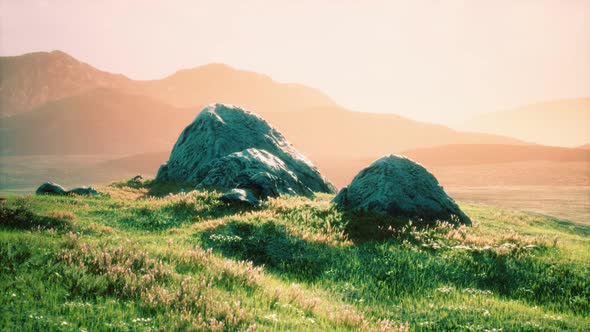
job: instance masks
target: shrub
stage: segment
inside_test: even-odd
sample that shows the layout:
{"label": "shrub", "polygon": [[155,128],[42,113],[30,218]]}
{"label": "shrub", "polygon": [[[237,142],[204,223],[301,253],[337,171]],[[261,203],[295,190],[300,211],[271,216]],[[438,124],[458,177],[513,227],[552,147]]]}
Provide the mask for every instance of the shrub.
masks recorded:
{"label": "shrub", "polygon": [[[112,295],[126,299],[137,298],[140,294],[158,283],[170,278],[171,274],[170,268],[166,266],[159,260],[153,258],[146,252],[132,247],[128,248],[121,246],[114,248],[95,247],[85,243],[80,244],[78,240],[72,235],[68,235],[68,248],[62,250],[56,257],[57,261],[71,268],[64,269],[63,273],[69,276],[71,293],[78,294]],[[84,275],[93,275],[95,278],[83,278]]]}
{"label": "shrub", "polygon": [[48,215],[41,215],[34,213],[31,209],[31,203],[30,199],[24,198],[16,200],[12,206],[5,204],[0,205],[0,227],[9,229],[30,230],[37,230],[42,229],[46,230],[53,229],[63,231],[72,229],[72,224],[71,222],[73,214],[66,212],[58,212],[54,211]]}

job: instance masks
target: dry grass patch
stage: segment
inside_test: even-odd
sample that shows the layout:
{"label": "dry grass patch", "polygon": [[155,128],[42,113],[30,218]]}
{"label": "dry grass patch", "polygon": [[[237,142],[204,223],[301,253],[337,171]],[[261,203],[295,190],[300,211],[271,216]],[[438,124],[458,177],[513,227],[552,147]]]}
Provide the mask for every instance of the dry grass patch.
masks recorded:
{"label": "dry grass patch", "polygon": [[46,213],[44,215],[50,218],[66,220],[72,220],[76,219],[76,215],[73,212],[60,210],[53,210]]}

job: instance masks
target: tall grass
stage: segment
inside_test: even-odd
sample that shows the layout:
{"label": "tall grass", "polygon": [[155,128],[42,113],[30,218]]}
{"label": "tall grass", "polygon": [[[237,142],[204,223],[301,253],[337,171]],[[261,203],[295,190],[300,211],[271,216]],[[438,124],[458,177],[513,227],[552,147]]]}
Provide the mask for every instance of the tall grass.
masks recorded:
{"label": "tall grass", "polygon": [[408,225],[380,228],[377,240],[366,237],[359,241],[351,232],[349,217],[330,207],[330,195],[320,195],[315,199],[288,197],[273,199],[258,209],[241,210],[221,202],[217,193],[192,191],[163,195],[157,184],[147,181],[143,183],[118,183],[99,189],[108,194],[102,197],[15,196],[2,205],[0,229],[0,329],[5,330],[70,330],[74,331],[153,330],[200,330],[227,331],[264,330],[434,331],[447,330],[497,331],[520,330],[587,330],[590,325],[590,241],[588,231],[547,218],[474,205],[462,206],[474,221],[473,227],[455,227],[442,223],[426,227]]}

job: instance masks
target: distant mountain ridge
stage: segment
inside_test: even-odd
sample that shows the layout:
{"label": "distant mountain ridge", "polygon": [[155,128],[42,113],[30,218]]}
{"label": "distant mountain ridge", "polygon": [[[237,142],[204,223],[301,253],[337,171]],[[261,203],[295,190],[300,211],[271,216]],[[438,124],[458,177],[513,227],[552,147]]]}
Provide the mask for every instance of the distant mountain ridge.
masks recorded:
{"label": "distant mountain ridge", "polygon": [[371,113],[363,113],[351,111],[341,107],[326,107],[309,109],[297,113],[289,112],[275,112],[262,114],[268,121],[276,126],[303,151],[307,153],[312,160],[329,157],[376,158],[389,153],[398,152],[414,148],[435,146],[443,144],[525,144],[515,139],[494,135],[457,131],[445,126],[415,121],[395,114]]}
{"label": "distant mountain ridge", "polygon": [[61,154],[124,154],[160,151],[170,149],[184,126],[192,120],[198,112],[198,108],[188,109],[176,108],[144,96],[125,93],[110,89],[98,88],[56,101],[46,103],[30,111],[4,118],[0,122],[0,154],[7,155]]}
{"label": "distant mountain ridge", "polygon": [[474,165],[496,163],[503,163],[533,161],[579,162],[590,162],[590,150],[579,148],[570,148],[536,145],[470,144],[460,144],[456,145],[446,145],[424,148],[419,148],[402,152],[402,154],[426,165]]}
{"label": "distant mountain ridge", "polygon": [[175,73],[160,80],[142,81],[137,81],[139,90],[153,98],[177,107],[193,107],[197,105],[206,105],[214,103],[221,103],[234,104],[261,113],[275,111],[285,112],[302,110],[310,107],[329,106],[337,105],[332,99],[318,90],[298,84],[276,82],[269,77],[258,73],[236,69],[223,64],[209,64],[195,68],[179,70]]}
{"label": "distant mountain ridge", "polygon": [[240,105],[247,108],[256,109],[260,112],[269,111],[295,111],[309,107],[337,105],[331,98],[317,90],[299,84],[281,83],[274,81],[268,76],[249,71],[239,70],[223,64],[211,64],[189,69],[183,69],[162,79],[141,81],[130,79],[122,75],[101,71],[60,51],[30,53],[18,56],[0,57],[0,98],[2,102],[0,116],[6,116],[28,111],[47,102],[55,101],[97,88],[110,88],[123,92],[147,96],[155,100],[177,107],[195,107],[217,102]]}
{"label": "distant mountain ridge", "polygon": [[61,51],[53,51],[51,52],[38,52],[26,54],[19,56],[0,57],[0,116],[8,116],[31,110],[45,103],[65,98],[99,87],[130,89],[131,80],[124,76],[101,71],[87,64],[80,61]]}
{"label": "distant mountain ridge", "polygon": [[381,155],[415,148],[446,144],[523,144],[519,140],[501,136],[457,131],[444,126],[415,121],[394,114],[353,112],[337,105],[331,98],[319,91],[302,85],[279,83],[264,75],[235,69],[225,65],[215,64],[179,71],[163,79],[148,81],[135,81],[120,75],[103,72],[77,60],[61,51],[28,54],[16,57],[4,57],[0,59],[2,71],[2,101],[17,107],[2,114],[13,114],[3,117],[0,126],[0,153],[14,155],[51,154],[122,154],[133,155],[157,151],[169,151],[182,130],[206,104],[216,102],[236,104],[259,114],[283,132],[296,148],[312,159],[326,156],[342,158],[357,157],[377,158]]}
{"label": "distant mountain ridge", "polygon": [[475,131],[513,137],[532,143],[547,145],[573,147],[588,143],[590,139],[590,97],[582,98],[557,100],[526,105],[512,110],[488,113],[480,115],[466,122],[461,128],[468,128]]}

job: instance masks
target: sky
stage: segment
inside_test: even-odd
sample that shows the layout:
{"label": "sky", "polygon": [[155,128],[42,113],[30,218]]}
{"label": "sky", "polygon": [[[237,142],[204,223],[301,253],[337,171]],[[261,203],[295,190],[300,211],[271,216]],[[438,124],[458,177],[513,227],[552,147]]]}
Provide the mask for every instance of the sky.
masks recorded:
{"label": "sky", "polygon": [[458,123],[478,113],[502,110],[525,104],[554,99],[590,96],[590,0],[528,0],[510,1],[496,0],[446,1],[438,0],[388,1],[360,0],[238,0],[192,1],[114,0],[93,1],[71,0],[0,0],[0,54],[6,56],[38,51],[61,50],[100,69],[123,74],[133,79],[155,79],[164,77],[182,68],[190,68],[214,62],[267,74],[277,81],[301,83],[322,90],[343,106],[356,111],[394,113],[419,120],[447,124]]}

